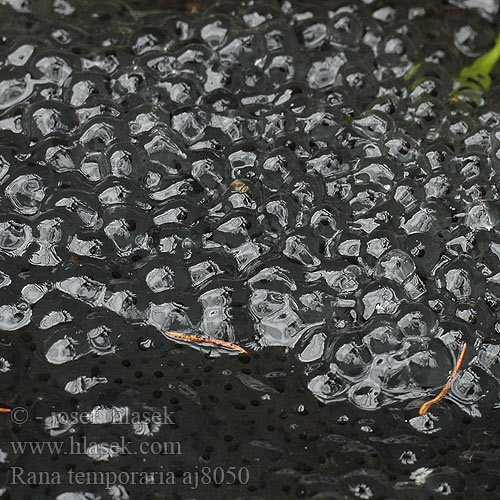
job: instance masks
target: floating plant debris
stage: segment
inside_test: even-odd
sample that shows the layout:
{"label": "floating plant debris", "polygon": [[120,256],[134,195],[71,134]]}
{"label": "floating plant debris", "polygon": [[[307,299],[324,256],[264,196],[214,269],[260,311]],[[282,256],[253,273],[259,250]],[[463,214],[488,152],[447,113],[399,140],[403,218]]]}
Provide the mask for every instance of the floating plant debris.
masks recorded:
{"label": "floating plant debris", "polygon": [[179,339],[188,342],[196,342],[204,344],[210,344],[232,350],[237,351],[241,353],[248,354],[248,352],[243,348],[235,344],[220,340],[216,339],[209,338],[198,335],[192,334],[188,334],[172,332],[163,332],[168,337]]}
{"label": "floating plant debris", "polygon": [[428,401],[422,405],[419,411],[419,415],[425,415],[433,405],[439,403],[447,394],[456,375],[460,369],[463,363],[466,354],[467,348],[467,344],[465,344],[462,350],[455,366],[446,384],[440,392],[436,397]]}

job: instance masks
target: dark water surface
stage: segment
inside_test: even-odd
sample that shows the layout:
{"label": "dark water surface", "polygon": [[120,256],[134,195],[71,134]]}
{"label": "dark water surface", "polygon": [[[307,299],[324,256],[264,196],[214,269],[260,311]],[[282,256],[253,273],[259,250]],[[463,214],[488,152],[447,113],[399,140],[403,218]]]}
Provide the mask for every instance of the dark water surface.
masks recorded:
{"label": "dark water surface", "polygon": [[[491,89],[452,96],[455,75],[493,45],[499,30],[497,0],[266,2],[213,2],[9,0],[0,3],[0,406],[14,411],[0,414],[0,499],[118,500],[123,499],[230,500],[500,498],[500,434],[498,428],[500,365],[500,216],[498,189],[500,169],[500,81],[494,73]],[[466,344],[465,362],[445,399],[420,417],[419,406],[439,393]]]}

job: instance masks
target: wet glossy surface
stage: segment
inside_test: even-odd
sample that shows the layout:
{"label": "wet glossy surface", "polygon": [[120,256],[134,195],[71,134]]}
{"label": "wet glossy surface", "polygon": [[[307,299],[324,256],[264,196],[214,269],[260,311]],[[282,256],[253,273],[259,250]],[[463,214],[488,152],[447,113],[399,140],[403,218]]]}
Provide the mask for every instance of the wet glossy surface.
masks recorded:
{"label": "wet glossy surface", "polygon": [[[172,470],[179,476],[196,467],[249,466],[249,484],[192,489],[180,480],[172,486],[118,484],[107,491],[102,485],[13,487],[6,478],[2,498],[112,499],[143,498],[334,498],[463,498],[473,491],[496,498],[495,444],[500,375],[500,323],[497,317],[500,248],[498,196],[500,125],[497,85],[486,94],[452,101],[453,75],[490,47],[495,38],[497,2],[327,2],[320,5],[297,2],[197,3],[30,1],[11,0],[0,6],[0,277],[1,405],[25,407],[43,419],[16,426],[6,416],[0,461],[6,473],[12,465],[40,471],[39,456],[12,453],[9,440],[86,438],[101,444],[76,457],[54,454],[49,470]],[[134,441],[177,439],[184,447],[181,456],[127,456],[109,445],[110,435]],[[110,426],[109,413],[143,411],[168,404],[177,412],[175,429],[142,421],[130,426]],[[417,409],[444,385],[465,342],[468,356],[445,401],[421,417]],[[246,348],[248,357],[221,345],[163,336],[164,331],[198,335]],[[91,412],[97,425],[68,424],[60,415],[70,411]]]}

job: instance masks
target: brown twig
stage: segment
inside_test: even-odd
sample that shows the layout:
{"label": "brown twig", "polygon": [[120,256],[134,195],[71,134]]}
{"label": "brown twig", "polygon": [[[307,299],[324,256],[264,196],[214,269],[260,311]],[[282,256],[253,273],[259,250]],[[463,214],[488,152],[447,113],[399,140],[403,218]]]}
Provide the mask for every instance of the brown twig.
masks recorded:
{"label": "brown twig", "polygon": [[460,369],[463,363],[466,354],[467,348],[467,344],[464,344],[461,352],[457,362],[446,384],[441,391],[436,397],[431,400],[424,403],[421,407],[419,411],[420,416],[424,415],[427,413],[431,406],[441,401],[448,393],[454,378]]}
{"label": "brown twig", "polygon": [[164,332],[164,335],[171,337],[188,341],[213,344],[230,349],[238,351],[245,354],[249,353],[243,348],[235,344],[224,341],[201,336],[200,335],[179,333],[171,332]]}
{"label": "brown twig", "polygon": [[11,409],[7,408],[0,408],[0,413],[11,413],[12,411]]}

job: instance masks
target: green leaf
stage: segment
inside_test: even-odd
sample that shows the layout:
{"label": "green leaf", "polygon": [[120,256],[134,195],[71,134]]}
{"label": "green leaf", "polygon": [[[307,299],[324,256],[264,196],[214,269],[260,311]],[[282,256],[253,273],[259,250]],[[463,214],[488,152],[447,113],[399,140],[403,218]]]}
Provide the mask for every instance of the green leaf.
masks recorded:
{"label": "green leaf", "polygon": [[476,59],[473,64],[462,69],[459,75],[454,79],[456,87],[453,92],[454,95],[460,93],[464,90],[471,90],[481,92],[490,88],[492,83],[490,74],[496,64],[500,58],[500,35],[496,41],[495,45],[490,51]]}

